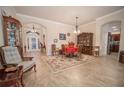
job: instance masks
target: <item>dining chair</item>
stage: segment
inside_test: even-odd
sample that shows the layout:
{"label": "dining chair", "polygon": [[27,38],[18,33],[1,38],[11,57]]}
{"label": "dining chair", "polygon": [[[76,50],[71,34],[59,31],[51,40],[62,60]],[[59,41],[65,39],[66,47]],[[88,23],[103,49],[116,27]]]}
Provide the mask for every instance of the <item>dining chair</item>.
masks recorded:
{"label": "dining chair", "polygon": [[93,49],[93,55],[95,56],[99,56],[100,47],[98,46],[94,46]]}

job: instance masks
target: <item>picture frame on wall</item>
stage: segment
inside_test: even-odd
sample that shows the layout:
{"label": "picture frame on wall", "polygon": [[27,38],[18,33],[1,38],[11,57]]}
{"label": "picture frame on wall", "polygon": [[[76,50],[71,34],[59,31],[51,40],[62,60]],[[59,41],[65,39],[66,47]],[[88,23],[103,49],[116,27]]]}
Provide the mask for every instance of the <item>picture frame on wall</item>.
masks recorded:
{"label": "picture frame on wall", "polygon": [[58,43],[58,39],[54,39],[54,43]]}
{"label": "picture frame on wall", "polygon": [[62,33],[59,33],[59,40],[66,40],[66,34]]}

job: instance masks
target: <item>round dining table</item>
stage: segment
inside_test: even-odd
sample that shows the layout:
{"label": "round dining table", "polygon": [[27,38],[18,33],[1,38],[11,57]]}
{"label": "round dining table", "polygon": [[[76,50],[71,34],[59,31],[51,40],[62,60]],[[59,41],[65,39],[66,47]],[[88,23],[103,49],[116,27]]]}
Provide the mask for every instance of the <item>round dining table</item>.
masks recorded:
{"label": "round dining table", "polygon": [[78,52],[78,48],[76,47],[67,47],[65,48],[66,54],[71,56],[77,53]]}

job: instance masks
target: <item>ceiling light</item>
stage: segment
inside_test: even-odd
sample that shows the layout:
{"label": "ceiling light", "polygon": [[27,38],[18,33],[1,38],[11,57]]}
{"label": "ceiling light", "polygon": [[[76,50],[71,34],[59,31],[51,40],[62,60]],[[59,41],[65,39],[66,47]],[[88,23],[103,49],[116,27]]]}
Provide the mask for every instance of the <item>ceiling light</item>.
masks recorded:
{"label": "ceiling light", "polygon": [[80,32],[79,27],[78,29],[78,24],[77,23],[78,17],[76,17],[76,24],[74,32],[75,34],[79,34]]}

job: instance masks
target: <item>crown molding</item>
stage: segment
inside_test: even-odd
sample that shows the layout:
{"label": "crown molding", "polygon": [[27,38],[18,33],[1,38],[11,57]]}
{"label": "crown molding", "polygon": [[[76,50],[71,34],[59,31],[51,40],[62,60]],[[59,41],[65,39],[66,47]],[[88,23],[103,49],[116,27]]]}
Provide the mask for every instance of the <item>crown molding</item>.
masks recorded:
{"label": "crown molding", "polygon": [[40,18],[36,17],[23,14],[19,13],[16,13],[16,16],[24,17],[31,18],[33,19],[42,21],[49,22],[56,24],[64,25],[72,27],[73,27],[75,26],[71,25],[59,22],[55,21],[42,18]]}
{"label": "crown molding", "polygon": [[97,20],[101,20],[107,17],[117,14],[121,12],[124,12],[124,8],[122,9],[121,9],[117,11],[113,12],[101,17],[95,19]]}
{"label": "crown molding", "polygon": [[96,21],[91,21],[91,22],[84,24],[80,25],[79,28],[81,27],[88,26],[88,25],[96,23]]}

